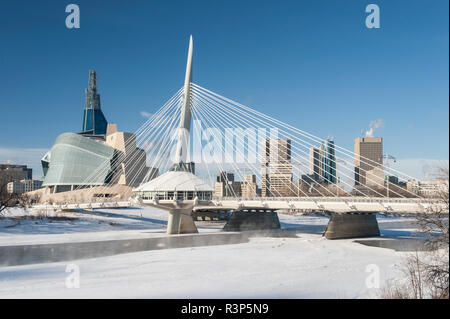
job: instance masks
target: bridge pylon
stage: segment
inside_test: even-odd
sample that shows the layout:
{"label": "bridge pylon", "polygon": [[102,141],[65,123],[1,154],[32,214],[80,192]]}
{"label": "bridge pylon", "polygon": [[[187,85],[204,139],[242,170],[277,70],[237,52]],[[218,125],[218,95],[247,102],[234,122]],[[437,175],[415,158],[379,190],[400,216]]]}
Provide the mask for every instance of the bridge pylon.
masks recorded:
{"label": "bridge pylon", "polygon": [[332,212],[326,229],[323,235],[328,239],[343,239],[352,238],[375,237],[380,236],[380,231],[376,217],[376,213],[368,212],[336,213]]}
{"label": "bridge pylon", "polygon": [[195,233],[199,233],[193,219],[192,214],[192,207],[185,209],[173,209],[169,210],[169,215],[166,234],[178,234]]}

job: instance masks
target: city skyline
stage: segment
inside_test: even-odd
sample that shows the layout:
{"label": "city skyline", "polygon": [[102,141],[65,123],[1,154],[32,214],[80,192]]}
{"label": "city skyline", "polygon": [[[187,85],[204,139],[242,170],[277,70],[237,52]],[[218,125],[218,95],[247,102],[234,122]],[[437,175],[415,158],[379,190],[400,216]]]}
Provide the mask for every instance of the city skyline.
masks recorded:
{"label": "city skyline", "polygon": [[80,0],[75,3],[47,0],[38,3],[24,0],[0,4],[0,104],[3,120],[0,128],[0,273],[2,277],[0,295],[7,299],[36,298],[92,298],[176,300],[162,311],[169,316],[226,316],[279,317],[278,312],[288,309],[275,300],[288,299],[298,311],[299,299],[445,299],[449,297],[448,240],[449,201],[448,106],[449,98],[448,1],[402,0],[282,0],[210,1],[153,0],[135,1]]}
{"label": "city skyline", "polygon": [[[8,137],[0,142],[0,162],[8,160],[33,167],[38,175],[39,160],[54,141],[55,136],[65,131],[79,131],[83,105],[83,90],[87,87],[86,74],[90,68],[98,71],[99,83],[98,87],[105,116],[128,131],[133,132],[145,121],[145,112],[152,113],[181,85],[186,32],[192,32],[202,53],[194,66],[194,73],[199,83],[209,82],[208,86],[265,113],[324,138],[332,134],[340,145],[352,150],[353,140],[369,129],[370,122],[384,123],[384,127],[377,128],[372,135],[383,137],[385,150],[399,159],[427,159],[448,160],[448,68],[436,67],[448,64],[448,30],[440,26],[448,22],[448,16],[438,14],[447,3],[428,5],[416,2],[407,7],[380,1],[383,20],[380,30],[370,30],[364,27],[364,5],[345,2],[340,6],[329,3],[325,10],[327,14],[334,13],[351,19],[345,22],[335,18],[323,21],[324,7],[308,6],[310,17],[301,10],[303,4],[289,4],[276,9],[286,14],[289,7],[300,9],[287,16],[304,18],[301,23],[289,20],[286,24],[299,27],[288,32],[273,21],[274,31],[264,35],[246,24],[247,35],[224,34],[227,24],[221,20],[207,33],[200,27],[211,20],[206,18],[197,23],[185,25],[181,32],[174,27],[163,37],[160,29],[154,30],[144,27],[132,40],[139,50],[132,54],[134,60],[126,59],[113,63],[123,51],[101,35],[110,34],[102,23],[93,20],[97,11],[104,14],[102,19],[111,18],[112,26],[117,27],[114,17],[123,15],[114,10],[109,11],[80,1],[82,27],[78,30],[66,30],[63,24],[65,18],[64,7],[47,4],[42,7],[27,6],[23,17],[14,22],[8,17],[1,17],[7,24],[5,38],[7,48],[1,52],[4,72],[1,77],[2,107],[8,118],[26,115],[21,130],[12,130],[13,121],[7,122],[2,128],[2,135]],[[50,45],[44,45],[36,52],[14,56],[20,48],[16,40],[46,41],[39,36],[39,27],[48,29],[49,21],[55,25],[54,37],[59,41],[70,45],[54,51]],[[404,31],[405,21],[393,18],[402,8],[402,15],[416,18],[418,24],[427,22],[425,31],[415,25],[408,26],[417,32],[409,39],[401,39],[399,44],[392,44],[392,35],[383,32],[386,27],[398,37]],[[48,21],[35,21],[37,28],[17,28],[14,38],[9,28],[32,12],[48,16]],[[407,62],[396,50],[403,44],[410,48],[420,45],[426,45],[428,49],[409,55]],[[121,32],[127,33],[143,26],[141,21],[133,22],[125,19],[128,23]],[[345,28],[347,33],[330,42],[336,31],[329,29],[331,24]],[[261,18],[269,14],[270,5],[264,4],[255,12],[255,16]],[[271,81],[261,81],[261,70],[257,67],[264,64]],[[136,5],[116,5],[128,12],[144,9]],[[306,36],[305,27],[311,28],[318,37]],[[211,38],[215,33],[223,36],[218,44]],[[432,24],[425,12],[437,14]],[[408,77],[425,76],[412,84]],[[50,120],[51,124],[43,130],[40,124]],[[149,10],[141,15],[151,17],[155,11]],[[412,76],[410,67],[416,64],[417,72]],[[388,70],[393,63],[399,64],[395,70]],[[8,4],[12,11],[19,9],[13,4]],[[237,50],[236,43],[245,44],[243,48]],[[43,79],[47,84],[37,91]],[[334,49],[327,52],[327,42]],[[231,8],[221,5],[225,13]],[[244,4],[243,13],[251,9]],[[145,32],[148,38],[147,42],[142,42]],[[29,63],[41,59],[44,63]],[[44,55],[55,60],[52,64]],[[360,86],[355,82],[366,79]],[[165,59],[177,62],[167,64]],[[34,154],[27,159],[26,152]],[[357,37],[350,40],[349,33]],[[251,53],[255,61],[250,63]],[[420,107],[426,101],[431,104]],[[435,139],[436,133],[443,138]],[[216,63],[225,59],[227,63]]]}

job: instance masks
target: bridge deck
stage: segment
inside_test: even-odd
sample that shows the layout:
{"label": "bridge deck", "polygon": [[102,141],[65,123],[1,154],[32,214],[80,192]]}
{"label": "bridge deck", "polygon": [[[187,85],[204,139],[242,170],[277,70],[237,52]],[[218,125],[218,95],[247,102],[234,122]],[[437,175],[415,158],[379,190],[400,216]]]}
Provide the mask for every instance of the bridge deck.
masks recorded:
{"label": "bridge deck", "polygon": [[[388,212],[413,213],[426,212],[431,205],[443,205],[436,200],[429,199],[381,198],[347,197],[344,198],[310,197],[308,198],[260,198],[250,199],[228,198],[220,198],[209,201],[192,202],[194,205],[194,210],[225,210],[248,209],[295,210],[316,210],[338,212]],[[141,204],[130,201],[112,201],[85,203],[43,204],[32,205],[34,209],[49,210],[97,209],[104,208],[114,208],[136,206],[142,205],[140,204],[155,206],[155,200],[143,200]],[[174,204],[174,200],[159,200],[157,204]],[[182,201],[185,203],[189,201]]]}

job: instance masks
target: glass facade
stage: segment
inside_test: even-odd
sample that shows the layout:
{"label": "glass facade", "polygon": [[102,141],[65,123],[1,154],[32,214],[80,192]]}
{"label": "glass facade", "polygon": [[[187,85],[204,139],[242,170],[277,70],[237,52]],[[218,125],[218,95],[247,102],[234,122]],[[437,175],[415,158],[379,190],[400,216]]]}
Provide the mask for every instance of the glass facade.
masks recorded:
{"label": "glass facade", "polygon": [[103,113],[100,109],[84,109],[83,126],[83,134],[102,135],[106,134],[107,125],[107,121]]}
{"label": "glass facade", "polygon": [[336,169],[335,148],[334,141],[329,140],[322,142],[322,176],[325,181],[329,184],[336,184],[337,180],[336,173]]}
{"label": "glass facade", "polygon": [[51,161],[46,175],[44,181],[43,186],[65,185],[102,185],[108,182],[111,175],[111,160],[113,159],[115,150],[113,148],[93,139],[74,133],[62,133],[56,140],[51,150]]}
{"label": "glass facade", "polygon": [[98,135],[105,135],[107,127],[107,121],[101,109],[100,104],[100,96],[97,92],[97,83],[96,72],[90,69],[89,74],[89,86],[85,92],[85,105],[83,119],[83,125],[82,132],[83,134]]}

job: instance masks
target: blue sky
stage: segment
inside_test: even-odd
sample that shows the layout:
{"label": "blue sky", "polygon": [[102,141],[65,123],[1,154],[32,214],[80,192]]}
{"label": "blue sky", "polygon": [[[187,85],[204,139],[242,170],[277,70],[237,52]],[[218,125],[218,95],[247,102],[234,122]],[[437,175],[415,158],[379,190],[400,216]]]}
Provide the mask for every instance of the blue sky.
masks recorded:
{"label": "blue sky", "polygon": [[[398,158],[448,159],[449,125],[449,83],[448,0],[418,1],[389,0],[295,1],[75,1],[1,1],[0,9],[0,105],[2,121],[0,127],[0,160],[20,158],[20,151],[50,148],[59,133],[81,130],[84,99],[84,90],[87,86],[89,69],[97,70],[102,107],[109,122],[118,123],[119,129],[133,132],[145,121],[140,112],[155,112],[183,83],[189,33],[194,35],[194,82],[213,91],[321,137],[334,136],[337,144],[352,150],[354,140],[373,120],[382,119],[385,126],[376,130],[374,135],[384,137],[384,150]],[[65,28],[65,6],[70,3],[78,4],[81,11],[81,29]],[[381,29],[365,28],[365,7],[370,3],[378,4],[381,11]]]}

